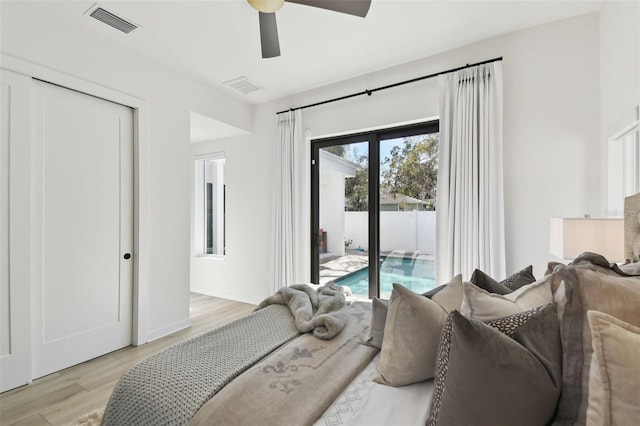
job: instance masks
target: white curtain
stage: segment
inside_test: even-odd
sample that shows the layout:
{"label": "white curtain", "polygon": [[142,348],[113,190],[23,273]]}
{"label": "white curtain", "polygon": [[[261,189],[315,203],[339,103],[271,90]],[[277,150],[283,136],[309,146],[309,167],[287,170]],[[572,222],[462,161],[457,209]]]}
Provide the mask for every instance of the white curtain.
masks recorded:
{"label": "white curtain", "polygon": [[271,294],[282,287],[297,283],[309,281],[310,244],[309,227],[309,217],[310,203],[309,199],[308,142],[303,138],[302,125],[302,115],[300,110],[278,114],[273,155],[275,182],[273,197],[274,204],[273,208],[271,260]]}
{"label": "white curtain", "polygon": [[502,70],[500,62],[494,62],[440,76],[440,145],[436,215],[437,220],[436,241],[436,271],[438,282],[444,282],[459,273],[463,273],[463,279],[468,281],[474,269],[478,268],[497,279],[503,279],[505,274],[504,211],[503,190],[502,117],[503,113]]}

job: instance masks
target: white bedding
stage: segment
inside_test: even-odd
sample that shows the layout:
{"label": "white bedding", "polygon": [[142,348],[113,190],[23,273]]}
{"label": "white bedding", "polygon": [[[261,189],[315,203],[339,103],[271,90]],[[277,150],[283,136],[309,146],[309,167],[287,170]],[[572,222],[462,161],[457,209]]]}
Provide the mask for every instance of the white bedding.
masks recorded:
{"label": "white bedding", "polygon": [[378,426],[395,425],[402,426],[425,425],[428,416],[430,403],[434,385],[433,379],[414,384],[401,387],[386,386],[373,382],[380,355],[379,353],[338,397],[319,419],[315,422],[314,426],[348,425],[355,426]]}

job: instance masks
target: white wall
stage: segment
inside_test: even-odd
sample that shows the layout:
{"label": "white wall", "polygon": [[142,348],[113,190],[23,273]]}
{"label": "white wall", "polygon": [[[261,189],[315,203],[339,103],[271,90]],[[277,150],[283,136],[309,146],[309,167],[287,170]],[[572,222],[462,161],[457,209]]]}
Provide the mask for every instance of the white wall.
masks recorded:
{"label": "white wall", "polygon": [[[227,151],[238,160],[228,162],[227,171],[232,179],[228,184],[230,193],[243,194],[246,200],[228,207],[228,244],[233,246],[224,262],[202,262],[192,259],[192,288],[237,299],[258,301],[268,295],[269,233],[271,222],[271,185],[273,174],[270,159],[277,111],[396,82],[470,63],[502,56],[504,73],[504,124],[505,194],[507,273],[514,272],[529,264],[533,264],[536,275],[542,275],[551,256],[548,249],[549,222],[550,216],[579,216],[585,213],[597,214],[600,206],[599,42],[597,14],[591,14],[510,34],[280,100],[254,107],[253,135],[231,140],[213,142],[194,147],[194,153],[221,150]],[[436,116],[438,111],[438,84],[436,78],[418,83],[305,110],[302,116],[311,138]]]}
{"label": "white wall", "polygon": [[640,105],[640,2],[636,1],[610,1],[604,3],[599,14],[600,80],[600,120],[601,162],[602,174],[601,185],[602,196],[601,215],[607,210],[607,189],[608,163],[607,159],[608,147],[607,136],[608,130],[613,125],[634,107]]}
{"label": "white wall", "polygon": [[320,174],[320,188],[319,201],[320,205],[319,226],[323,231],[327,232],[327,250],[335,255],[340,256],[344,255],[345,223],[345,174],[338,171],[332,170],[322,170]]}
{"label": "white wall", "polygon": [[[435,255],[436,216],[434,211],[384,211],[380,212],[380,251],[387,251],[400,250],[419,251],[424,254]],[[353,240],[351,248],[363,247],[368,250],[368,212],[345,212],[346,229],[345,234],[346,238]]]}
{"label": "white wall", "polygon": [[19,58],[44,79],[54,78],[63,80],[69,87],[91,85],[120,93],[138,99],[143,112],[138,164],[140,252],[136,254],[140,279],[140,296],[143,307],[141,343],[189,325],[189,294],[190,188],[193,182],[192,175],[190,136],[190,111],[195,111],[246,130],[251,128],[251,111],[250,107],[124,47],[102,36],[70,23],[61,30],[58,20],[53,19],[33,2],[2,2],[1,49],[6,58]]}

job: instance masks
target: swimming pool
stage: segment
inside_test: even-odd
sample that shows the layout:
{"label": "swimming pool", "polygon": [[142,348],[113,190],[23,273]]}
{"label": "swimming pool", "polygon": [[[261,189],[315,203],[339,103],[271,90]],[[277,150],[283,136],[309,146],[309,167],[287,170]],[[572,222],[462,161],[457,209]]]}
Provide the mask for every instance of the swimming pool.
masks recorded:
{"label": "swimming pool", "polygon": [[[390,297],[393,283],[399,283],[416,293],[423,293],[435,287],[435,264],[433,259],[394,257],[388,257],[381,262],[380,277],[380,297],[387,299]],[[356,271],[335,280],[336,284],[350,287],[355,297],[356,296],[368,298],[368,290],[369,286],[368,275],[368,266]]]}

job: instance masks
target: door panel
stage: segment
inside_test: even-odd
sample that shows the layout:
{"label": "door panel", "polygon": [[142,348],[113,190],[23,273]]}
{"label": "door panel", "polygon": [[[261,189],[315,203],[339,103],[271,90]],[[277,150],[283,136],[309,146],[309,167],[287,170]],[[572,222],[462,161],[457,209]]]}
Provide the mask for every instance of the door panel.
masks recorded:
{"label": "door panel", "polygon": [[132,313],[132,282],[133,260],[123,258],[133,247],[133,155],[133,113],[130,108],[42,82],[34,82],[34,141],[33,186],[34,276],[33,375],[39,377],[128,345],[131,341]]}
{"label": "door panel", "polygon": [[26,384],[31,378],[30,347],[31,326],[30,317],[30,219],[28,214],[30,207],[30,178],[28,165],[30,160],[30,114],[31,78],[1,69],[0,74],[1,85],[0,164],[0,350],[0,392]]}
{"label": "door panel", "polygon": [[[318,283],[323,284],[337,280],[351,273],[362,271],[362,279],[351,284],[351,289],[356,296],[368,298],[368,276],[367,272],[369,245],[368,220],[369,200],[368,170],[369,152],[368,140],[352,142],[354,143],[330,145],[319,147],[316,153],[317,158],[318,182],[316,188],[318,203],[314,213],[318,224],[314,227],[317,253],[313,261],[314,265],[318,265]],[[353,226],[352,221],[362,226]]]}
{"label": "door panel", "polygon": [[400,137],[386,138],[380,139],[380,201],[379,205],[380,267],[380,297],[388,299],[391,295],[393,283],[399,283],[416,293],[423,293],[435,287],[435,192],[437,179],[438,133],[420,134]]}

